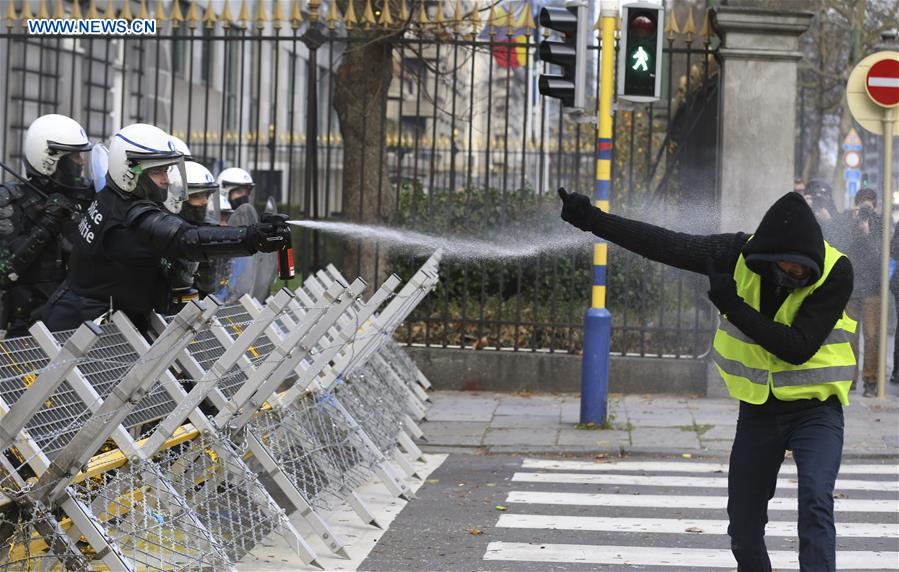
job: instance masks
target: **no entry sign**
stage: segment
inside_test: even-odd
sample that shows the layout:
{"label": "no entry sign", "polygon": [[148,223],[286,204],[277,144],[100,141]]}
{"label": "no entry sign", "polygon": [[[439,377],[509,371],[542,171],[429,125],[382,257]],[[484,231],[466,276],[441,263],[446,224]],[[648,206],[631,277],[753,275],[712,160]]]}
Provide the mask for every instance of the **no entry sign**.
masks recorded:
{"label": "no entry sign", "polygon": [[893,107],[899,104],[899,59],[881,59],[871,66],[866,76],[865,88],[870,98],[877,104],[883,107]]}

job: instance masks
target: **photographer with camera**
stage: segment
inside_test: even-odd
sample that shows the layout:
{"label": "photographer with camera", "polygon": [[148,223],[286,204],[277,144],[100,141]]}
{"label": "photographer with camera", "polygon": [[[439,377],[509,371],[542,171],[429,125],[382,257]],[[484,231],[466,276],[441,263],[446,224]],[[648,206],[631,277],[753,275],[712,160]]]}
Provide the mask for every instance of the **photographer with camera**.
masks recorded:
{"label": "photographer with camera", "polygon": [[877,364],[879,337],[880,303],[881,229],[882,219],[877,210],[877,192],[870,188],[861,188],[855,196],[853,209],[847,213],[848,235],[847,254],[852,262],[855,272],[854,290],[846,309],[847,314],[861,323],[861,327],[854,334],[852,343],[855,354],[861,357],[858,352],[859,332],[864,332],[864,356],[858,361],[862,364],[862,375],[865,397],[876,396]]}

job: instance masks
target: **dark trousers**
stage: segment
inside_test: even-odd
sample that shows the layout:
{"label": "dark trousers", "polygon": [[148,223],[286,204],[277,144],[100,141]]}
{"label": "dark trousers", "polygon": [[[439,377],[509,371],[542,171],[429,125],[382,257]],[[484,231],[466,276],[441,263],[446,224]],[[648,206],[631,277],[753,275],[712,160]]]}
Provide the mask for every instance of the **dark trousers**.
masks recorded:
{"label": "dark trousers", "polygon": [[728,482],[728,533],[731,538],[731,547],[741,572],[771,572],[771,566],[764,539],[768,501],[774,496],[778,473],[786,451],[791,449],[798,471],[798,525],[800,570],[811,572],[835,571],[835,529],[833,513],[833,491],[841,459],[844,425],[842,408],[838,401],[830,400],[821,405],[791,413],[779,414],[755,412],[745,406],[741,408],[731,455]]}

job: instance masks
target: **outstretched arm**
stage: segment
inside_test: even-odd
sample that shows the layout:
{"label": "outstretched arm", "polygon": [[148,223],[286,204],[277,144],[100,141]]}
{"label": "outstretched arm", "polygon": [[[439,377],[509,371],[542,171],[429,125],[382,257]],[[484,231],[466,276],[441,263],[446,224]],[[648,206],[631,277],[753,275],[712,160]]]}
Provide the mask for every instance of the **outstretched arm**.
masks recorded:
{"label": "outstretched arm", "polygon": [[647,258],[671,266],[698,273],[707,274],[709,260],[715,261],[715,271],[731,273],[741,248],[749,237],[743,233],[730,234],[696,235],[677,232],[654,225],[604,212],[593,205],[588,197],[577,193],[569,193],[560,187],[558,192],[563,201],[562,218],[570,224]]}

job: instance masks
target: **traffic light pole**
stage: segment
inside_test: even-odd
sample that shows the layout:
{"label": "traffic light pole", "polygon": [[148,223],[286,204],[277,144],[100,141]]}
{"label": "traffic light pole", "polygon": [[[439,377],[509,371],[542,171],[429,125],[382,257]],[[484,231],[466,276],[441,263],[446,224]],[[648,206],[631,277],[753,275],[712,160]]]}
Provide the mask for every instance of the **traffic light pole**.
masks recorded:
{"label": "traffic light pole", "polygon": [[[608,386],[610,358],[611,316],[606,306],[606,277],[608,242],[598,238],[594,245],[592,298],[590,307],[585,314],[581,390],[580,423],[602,425],[607,419]],[[601,33],[601,60],[599,80],[598,125],[596,152],[596,178],[594,192],[595,205],[608,212],[611,183],[612,137],[612,106],[615,58],[615,31],[618,14],[618,2],[614,0],[603,0],[600,13]]]}

